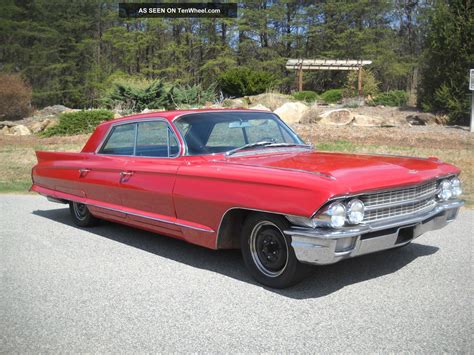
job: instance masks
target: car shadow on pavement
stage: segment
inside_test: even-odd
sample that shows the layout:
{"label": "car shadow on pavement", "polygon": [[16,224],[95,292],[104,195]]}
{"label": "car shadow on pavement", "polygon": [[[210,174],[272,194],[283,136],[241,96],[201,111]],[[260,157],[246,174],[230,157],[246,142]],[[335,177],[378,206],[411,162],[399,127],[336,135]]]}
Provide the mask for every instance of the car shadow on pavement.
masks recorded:
{"label": "car shadow on pavement", "polygon": [[[391,274],[402,268],[418,258],[436,253],[440,248],[416,243],[412,243],[406,247],[372,254],[342,261],[336,264],[315,267],[311,274],[301,283],[291,288],[281,290],[268,288],[257,283],[248,274],[243,263],[239,250],[211,250],[176,239],[106,221],[102,221],[99,226],[87,229],[91,233],[163,257],[194,267],[211,271],[245,282],[289,298],[298,299],[319,298],[333,293],[346,286]],[[72,221],[67,208],[50,210],[35,210],[33,214],[79,229]]]}

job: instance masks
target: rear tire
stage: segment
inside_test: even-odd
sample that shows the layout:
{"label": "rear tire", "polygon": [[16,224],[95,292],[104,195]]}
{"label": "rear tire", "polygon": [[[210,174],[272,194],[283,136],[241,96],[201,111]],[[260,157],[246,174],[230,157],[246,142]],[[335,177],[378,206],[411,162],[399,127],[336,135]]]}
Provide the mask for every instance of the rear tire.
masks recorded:
{"label": "rear tire", "polygon": [[85,204],[74,202],[70,202],[69,205],[71,215],[73,220],[75,224],[81,227],[92,227],[98,224],[99,220],[91,214],[89,210]]}
{"label": "rear tire", "polygon": [[253,277],[261,284],[274,288],[284,288],[289,287],[299,282],[308,274],[310,267],[298,261],[291,245],[291,237],[285,235],[282,231],[289,227],[289,223],[284,217],[261,213],[253,213],[245,220],[241,236],[241,249],[245,265]]}

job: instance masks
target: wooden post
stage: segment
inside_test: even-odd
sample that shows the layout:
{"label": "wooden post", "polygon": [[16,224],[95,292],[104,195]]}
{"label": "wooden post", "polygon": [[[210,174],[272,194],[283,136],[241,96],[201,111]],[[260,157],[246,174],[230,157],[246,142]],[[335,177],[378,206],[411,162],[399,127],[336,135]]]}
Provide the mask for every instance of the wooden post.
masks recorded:
{"label": "wooden post", "polygon": [[302,64],[300,64],[298,71],[298,91],[300,91],[300,93],[303,89],[303,75]]}
{"label": "wooden post", "polygon": [[358,70],[358,94],[359,98],[362,97],[363,93],[362,92],[362,66],[360,66]]}

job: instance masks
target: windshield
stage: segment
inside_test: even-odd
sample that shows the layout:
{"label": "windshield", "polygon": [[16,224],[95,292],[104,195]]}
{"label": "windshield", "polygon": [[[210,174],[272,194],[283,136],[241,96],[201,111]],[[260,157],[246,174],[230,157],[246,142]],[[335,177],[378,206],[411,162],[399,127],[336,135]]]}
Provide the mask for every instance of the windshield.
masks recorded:
{"label": "windshield", "polygon": [[300,138],[290,129],[275,115],[271,113],[255,112],[207,112],[203,113],[195,113],[182,116],[174,122],[185,141],[188,155],[197,155],[219,153],[227,152],[243,146],[261,142],[277,143],[304,144]]}

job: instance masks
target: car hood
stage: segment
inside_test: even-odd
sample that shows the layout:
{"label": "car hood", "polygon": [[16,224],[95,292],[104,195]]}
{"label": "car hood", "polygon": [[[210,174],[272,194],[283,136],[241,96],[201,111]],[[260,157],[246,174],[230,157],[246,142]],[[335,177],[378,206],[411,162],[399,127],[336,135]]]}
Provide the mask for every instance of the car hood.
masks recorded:
{"label": "car hood", "polygon": [[267,154],[250,154],[240,156],[236,155],[227,158],[227,163],[251,166],[262,167],[315,174],[329,179],[336,180],[345,185],[347,191],[359,191],[415,183],[459,172],[457,168],[451,165],[443,163],[436,158],[424,159],[398,156],[351,154],[312,151],[302,151]]}

